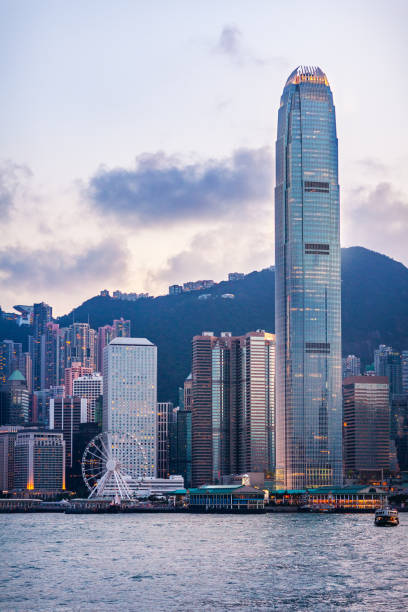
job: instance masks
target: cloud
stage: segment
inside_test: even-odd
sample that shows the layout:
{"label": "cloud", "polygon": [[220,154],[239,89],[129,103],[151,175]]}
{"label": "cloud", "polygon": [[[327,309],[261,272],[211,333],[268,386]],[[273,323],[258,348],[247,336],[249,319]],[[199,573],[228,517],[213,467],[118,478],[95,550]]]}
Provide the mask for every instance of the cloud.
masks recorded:
{"label": "cloud", "polygon": [[343,213],[344,229],[343,234],[348,245],[362,245],[387,254],[408,264],[407,250],[406,246],[408,226],[408,198],[394,189],[389,182],[381,182],[373,189],[360,188],[355,190],[346,198]]}
{"label": "cloud", "polygon": [[127,253],[124,247],[118,241],[106,240],[79,254],[60,250],[54,247],[32,250],[16,246],[2,249],[0,253],[0,287],[3,292],[11,289],[15,293],[19,291],[31,291],[35,293],[46,290],[50,291],[68,291],[82,286],[84,292],[88,292],[90,286],[114,278],[118,280],[123,277],[127,264]]}
{"label": "cloud", "polygon": [[217,44],[215,48],[217,52],[222,53],[239,60],[243,59],[244,51],[242,45],[242,41],[243,37],[242,32],[235,26],[224,26]]}
{"label": "cloud", "polygon": [[31,171],[25,166],[16,164],[10,161],[5,161],[0,166],[0,214],[3,220],[8,218],[15,205],[15,200],[19,192],[23,191],[28,178],[32,175]]}
{"label": "cloud", "polygon": [[237,149],[231,157],[218,160],[211,159],[205,162],[184,163],[176,156],[168,156],[163,153],[145,154],[136,159],[135,169],[118,168],[110,170],[102,168],[91,178],[85,193],[99,213],[110,215],[125,224],[132,222],[153,226],[188,220],[218,219],[229,215],[241,214],[261,201],[272,198],[272,157],[269,148],[254,149]]}
{"label": "cloud", "polygon": [[266,215],[260,219],[247,223],[224,224],[215,230],[197,233],[192,239],[188,247],[168,258],[166,265],[156,272],[150,272],[146,282],[155,292],[159,291],[163,292],[167,289],[167,285],[201,279],[212,279],[217,281],[227,278],[227,273],[233,271],[248,272],[271,265],[274,260],[274,249],[272,223],[268,226],[268,216]]}
{"label": "cloud", "polygon": [[227,58],[239,66],[250,65],[255,65],[260,67],[269,66],[275,66],[281,71],[287,71],[290,65],[287,59],[281,56],[262,58],[252,51],[244,42],[244,37],[242,31],[234,25],[225,25],[223,28],[216,44],[212,51]]}

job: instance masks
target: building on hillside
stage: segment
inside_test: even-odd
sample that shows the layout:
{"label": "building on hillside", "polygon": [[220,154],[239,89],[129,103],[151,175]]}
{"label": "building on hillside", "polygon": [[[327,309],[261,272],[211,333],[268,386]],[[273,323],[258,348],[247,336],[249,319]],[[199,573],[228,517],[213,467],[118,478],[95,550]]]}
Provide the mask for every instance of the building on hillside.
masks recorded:
{"label": "building on hillside", "polygon": [[[223,476],[231,473],[260,472],[268,473],[274,469],[275,343],[274,335],[258,331],[249,333],[244,336],[234,337],[228,332],[222,332],[220,337],[215,337],[211,331],[193,338],[193,355],[191,404],[192,420],[192,486],[220,482]],[[185,393],[185,408],[190,407],[187,399]]]}
{"label": "building on hillside", "polygon": [[99,397],[103,395],[103,377],[98,373],[94,372],[94,373],[74,378],[73,383],[73,389],[72,393],[74,397],[86,398],[87,402],[87,408],[88,412],[87,417],[87,422],[95,422],[95,412],[96,402]]}
{"label": "building on hillside", "polygon": [[228,274],[228,281],[233,281],[242,280],[245,276],[245,274],[243,273],[234,272]]}
{"label": "building on hillside", "polygon": [[279,485],[292,489],[326,485],[337,486],[342,485],[342,400],[341,323],[341,262],[339,220],[338,146],[334,103],[327,77],[319,67],[299,66],[290,74],[284,87],[279,108],[276,147],[275,226],[275,298],[276,372],[276,478]]}
{"label": "building on hillside", "polygon": [[103,430],[111,432],[116,440],[112,449],[114,457],[121,461],[124,469],[134,478],[145,476],[156,477],[157,470],[157,347],[146,338],[115,338],[104,350],[104,369],[103,378],[104,382],[103,405]]}
{"label": "building on hillside", "polygon": [[24,430],[17,433],[15,444],[15,467],[14,486],[15,490],[21,490],[36,493],[58,493],[65,489],[65,442],[62,434],[48,431]]}
{"label": "building on hillside", "polygon": [[346,377],[343,382],[344,426],[344,467],[346,475],[358,478],[362,481],[378,480],[382,471],[388,471],[390,464],[390,421],[389,386],[387,377],[369,376]]}
{"label": "building on hillside", "polygon": [[175,284],[170,286],[169,287],[168,291],[169,295],[178,295],[183,293],[183,287],[180,285]]}

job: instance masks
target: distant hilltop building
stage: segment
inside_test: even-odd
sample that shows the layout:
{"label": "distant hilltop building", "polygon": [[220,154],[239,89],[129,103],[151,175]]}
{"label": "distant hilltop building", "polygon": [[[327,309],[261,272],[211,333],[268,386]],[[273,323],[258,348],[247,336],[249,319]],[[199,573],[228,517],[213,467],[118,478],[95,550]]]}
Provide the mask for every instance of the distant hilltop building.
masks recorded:
{"label": "distant hilltop building", "polygon": [[244,274],[244,273],[233,272],[228,274],[228,281],[235,281],[243,279],[245,275]]}
{"label": "distant hilltop building", "polygon": [[[127,293],[117,290],[112,292],[112,298],[127,301],[136,301],[139,299],[148,298],[150,294],[146,293],[139,293],[133,292]],[[110,297],[110,293],[108,289],[104,289],[100,291],[100,296],[105,297]]]}

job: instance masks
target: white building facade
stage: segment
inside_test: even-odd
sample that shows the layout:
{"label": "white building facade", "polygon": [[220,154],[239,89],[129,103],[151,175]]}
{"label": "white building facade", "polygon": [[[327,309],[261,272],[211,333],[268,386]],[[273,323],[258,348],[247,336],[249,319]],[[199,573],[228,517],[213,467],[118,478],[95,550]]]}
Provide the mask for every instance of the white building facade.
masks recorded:
{"label": "white building facade", "polygon": [[94,373],[90,375],[81,376],[73,380],[73,396],[87,399],[88,403],[88,409],[87,422],[95,422],[95,406],[98,398],[103,395],[103,377],[98,373]]}
{"label": "white building facade", "polygon": [[156,477],[157,471],[157,347],[146,338],[130,338],[118,337],[113,340],[104,349],[103,398],[103,430],[112,434],[112,455],[120,462],[124,472],[135,478]]}

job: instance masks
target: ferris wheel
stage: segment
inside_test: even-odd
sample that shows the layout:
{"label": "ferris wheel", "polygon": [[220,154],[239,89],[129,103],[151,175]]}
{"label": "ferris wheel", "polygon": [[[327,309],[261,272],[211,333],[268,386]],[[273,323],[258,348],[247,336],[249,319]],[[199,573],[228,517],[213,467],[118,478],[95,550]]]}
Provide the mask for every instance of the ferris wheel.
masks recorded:
{"label": "ferris wheel", "polygon": [[81,464],[83,480],[90,493],[88,498],[97,497],[108,497],[129,500],[133,497],[137,483],[132,475],[136,470],[142,480],[146,475],[148,461],[145,450],[135,434],[123,434],[104,432],[96,436],[89,442],[84,451]]}

